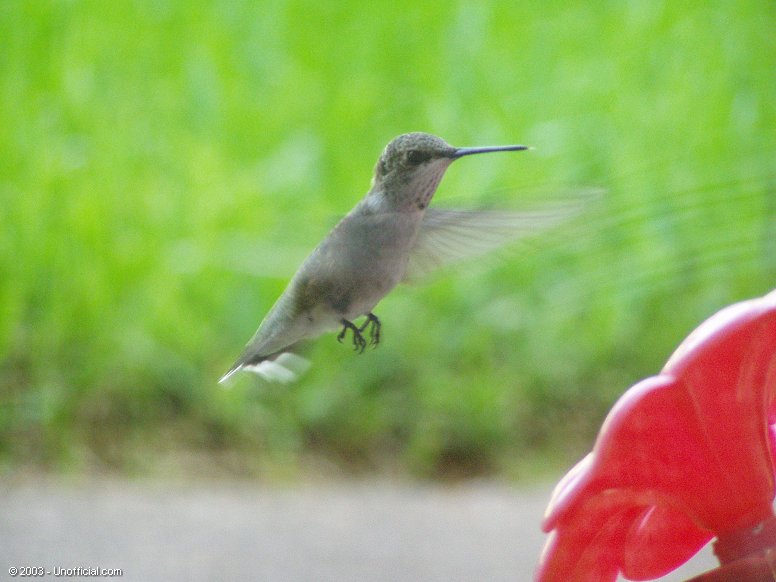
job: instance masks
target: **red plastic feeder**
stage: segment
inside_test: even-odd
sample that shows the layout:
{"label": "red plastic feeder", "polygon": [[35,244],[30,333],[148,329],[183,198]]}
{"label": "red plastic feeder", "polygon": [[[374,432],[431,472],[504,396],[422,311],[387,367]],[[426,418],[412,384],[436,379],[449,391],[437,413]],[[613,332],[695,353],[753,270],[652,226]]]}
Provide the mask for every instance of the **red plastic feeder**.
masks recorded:
{"label": "red plastic feeder", "polygon": [[677,349],[659,375],[645,379],[629,389],[614,406],[603,425],[592,452],[579,463],[556,486],[542,528],[550,533],[535,577],[538,582],[615,581],[619,573],[631,580],[649,580],[665,575],[687,561],[715,536],[714,551],[722,566],[692,580],[696,582],[730,582],[776,581],[776,518],[773,511],[776,434],[776,290],[766,296],[727,307],[700,325]]}

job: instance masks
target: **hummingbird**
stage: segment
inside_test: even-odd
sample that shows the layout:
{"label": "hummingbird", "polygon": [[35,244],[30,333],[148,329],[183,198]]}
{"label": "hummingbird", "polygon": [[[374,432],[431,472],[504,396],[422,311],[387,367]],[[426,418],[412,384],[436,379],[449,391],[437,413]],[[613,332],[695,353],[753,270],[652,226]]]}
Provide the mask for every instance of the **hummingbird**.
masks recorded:
{"label": "hummingbird", "polygon": [[[378,302],[402,281],[417,279],[432,270],[461,258],[481,254],[506,242],[555,224],[568,216],[568,207],[549,206],[530,212],[437,209],[428,207],[447,168],[458,159],[476,154],[526,150],[529,146],[515,145],[472,147],[454,147],[441,138],[427,133],[416,132],[400,135],[387,144],[377,162],[369,191],[310,254],[292,278],[236,361],[220,379],[221,384],[241,370],[252,371],[270,381],[291,382],[310,364],[296,353],[301,343],[331,331],[340,330],[337,338],[341,343],[350,332],[353,348],[362,353],[368,345],[377,346],[381,339],[381,322],[373,311]],[[353,322],[361,317],[366,317],[361,326]]]}

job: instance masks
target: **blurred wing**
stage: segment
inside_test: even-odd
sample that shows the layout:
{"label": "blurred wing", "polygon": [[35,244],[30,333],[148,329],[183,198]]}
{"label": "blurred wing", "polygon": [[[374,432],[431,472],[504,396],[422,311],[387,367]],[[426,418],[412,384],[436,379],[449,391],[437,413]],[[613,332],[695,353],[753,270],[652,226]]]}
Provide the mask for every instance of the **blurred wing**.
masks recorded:
{"label": "blurred wing", "polygon": [[525,212],[431,209],[427,210],[418,232],[416,242],[411,252],[404,280],[418,279],[438,269],[458,261],[483,255],[508,243],[517,241],[559,224],[580,212],[584,206],[584,200],[558,202]]}

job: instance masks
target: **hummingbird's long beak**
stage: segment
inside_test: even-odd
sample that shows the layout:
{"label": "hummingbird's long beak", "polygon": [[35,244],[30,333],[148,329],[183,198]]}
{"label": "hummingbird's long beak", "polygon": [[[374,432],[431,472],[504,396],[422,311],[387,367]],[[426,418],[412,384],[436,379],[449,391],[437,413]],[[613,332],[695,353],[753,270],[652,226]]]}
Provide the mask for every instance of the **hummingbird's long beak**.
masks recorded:
{"label": "hummingbird's long beak", "polygon": [[506,146],[494,146],[472,147],[464,147],[455,149],[451,156],[452,159],[457,159],[461,157],[474,154],[504,151],[517,151],[529,149],[529,146],[521,145],[508,145]]}

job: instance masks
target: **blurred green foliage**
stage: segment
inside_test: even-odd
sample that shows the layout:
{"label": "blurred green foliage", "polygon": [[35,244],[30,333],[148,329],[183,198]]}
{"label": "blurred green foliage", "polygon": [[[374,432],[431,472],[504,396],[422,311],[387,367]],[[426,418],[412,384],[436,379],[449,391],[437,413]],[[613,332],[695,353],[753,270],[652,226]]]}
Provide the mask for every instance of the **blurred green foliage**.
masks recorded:
{"label": "blurred green foliage", "polygon": [[[383,471],[424,476],[510,473],[524,459],[570,458],[588,448],[604,414],[620,393],[644,375],[656,373],[676,345],[701,321],[728,303],[765,293],[776,285],[776,12],[770,1],[675,3],[656,1],[409,2],[377,3],[297,1],[3,1],[0,10],[0,472],[31,466],[76,472],[106,469],[145,473],[171,467],[250,475],[292,474],[312,462],[348,471]],[[376,310],[384,323],[381,348],[358,356],[326,335],[311,354],[314,366],[301,382],[288,387],[268,385],[249,375],[225,391],[214,383],[245,344],[304,256],[366,191],[372,168],[384,144],[399,133],[416,130],[434,132],[458,146],[526,142],[534,151],[458,161],[443,182],[435,202],[518,208],[543,199],[540,193],[600,185],[607,195],[582,218],[535,240],[527,248],[446,273],[421,286],[396,289]]]}

